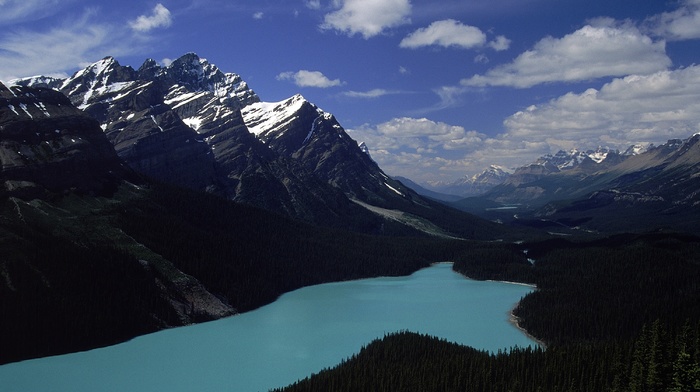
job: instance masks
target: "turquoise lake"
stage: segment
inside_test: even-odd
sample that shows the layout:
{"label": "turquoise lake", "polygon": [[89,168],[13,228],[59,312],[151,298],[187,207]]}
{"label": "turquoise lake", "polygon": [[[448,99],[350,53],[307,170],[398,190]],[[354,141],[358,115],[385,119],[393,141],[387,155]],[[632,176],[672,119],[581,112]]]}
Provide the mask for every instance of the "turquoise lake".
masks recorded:
{"label": "turquoise lake", "polygon": [[118,345],[77,353],[26,361],[0,366],[0,389],[5,392],[170,391],[262,391],[283,386],[337,364],[359,351],[362,346],[388,333],[405,330],[429,334],[477,348],[493,351],[536,344],[508,321],[510,311],[520,298],[534,289],[527,286],[496,282],[474,281],[452,271],[451,264],[442,263],[426,268],[406,277],[386,277],[311,286],[285,294],[275,302],[254,311],[207,323],[167,330],[139,337]]}

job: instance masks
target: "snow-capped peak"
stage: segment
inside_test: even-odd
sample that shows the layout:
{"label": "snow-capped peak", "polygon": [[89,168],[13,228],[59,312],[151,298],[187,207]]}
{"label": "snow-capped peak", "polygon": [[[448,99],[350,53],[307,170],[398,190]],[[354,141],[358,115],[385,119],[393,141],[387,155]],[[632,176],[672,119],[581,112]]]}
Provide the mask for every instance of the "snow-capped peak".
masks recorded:
{"label": "snow-capped peak", "polygon": [[250,132],[260,137],[264,133],[272,133],[282,128],[292,121],[297,117],[296,113],[300,111],[304,105],[311,105],[320,116],[324,112],[308,102],[301,94],[297,94],[289,98],[278,102],[259,102],[250,104],[242,109],[241,113]]}
{"label": "snow-capped peak", "polygon": [[555,166],[560,170],[565,170],[577,167],[585,161],[590,160],[597,164],[599,164],[604,161],[613,150],[603,147],[598,147],[597,149],[593,150],[582,151],[577,149],[572,149],[568,151],[560,150],[555,154],[547,154],[538,159],[534,164],[541,165],[551,164]]}
{"label": "snow-capped peak", "polygon": [[117,61],[111,56],[108,56],[88,66],[82,70],[78,71],[75,75],[75,77],[79,77],[84,76],[90,74],[97,76],[104,75],[108,71],[119,65]]}

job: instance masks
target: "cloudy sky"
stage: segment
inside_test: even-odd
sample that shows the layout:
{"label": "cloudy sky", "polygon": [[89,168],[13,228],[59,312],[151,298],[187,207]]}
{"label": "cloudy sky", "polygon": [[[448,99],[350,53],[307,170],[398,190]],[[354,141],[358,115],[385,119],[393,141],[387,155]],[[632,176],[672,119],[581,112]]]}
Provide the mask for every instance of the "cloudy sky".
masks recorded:
{"label": "cloudy sky", "polygon": [[121,1],[73,0],[0,0],[0,80],[37,75],[67,75],[110,54],[122,64],[137,68],[149,57],[163,64],[192,51],[226,71],[240,74],[264,101],[278,101],[299,93],[337,118],[353,138],[367,143],[374,158],[388,174],[405,176],[418,181],[450,181],[482,171],[492,163],[513,168],[560,149],[608,147],[622,149],[637,143],[661,143],[671,138],[687,138],[700,129],[700,0],[194,0]]}

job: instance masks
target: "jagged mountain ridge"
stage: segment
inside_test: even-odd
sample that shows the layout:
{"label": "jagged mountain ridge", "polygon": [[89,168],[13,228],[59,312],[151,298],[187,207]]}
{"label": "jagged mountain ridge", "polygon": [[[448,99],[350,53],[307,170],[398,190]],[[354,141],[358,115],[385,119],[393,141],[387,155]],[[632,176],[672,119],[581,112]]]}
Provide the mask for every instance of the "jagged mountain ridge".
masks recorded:
{"label": "jagged mountain ridge", "polygon": [[653,160],[649,161],[649,157],[662,153],[663,156],[679,147],[682,141],[673,139],[657,147],[651,145],[645,149],[632,146],[624,154],[616,150],[602,149],[587,151],[572,150],[568,152],[560,151],[554,155],[545,155],[533,163],[519,168],[504,182],[483,195],[484,198],[504,204],[518,203],[537,207],[555,200],[579,198],[598,190],[614,186],[615,179],[622,176],[626,171],[637,172],[644,169],[642,162],[657,162]]}
{"label": "jagged mountain ridge", "polygon": [[627,157],[645,151],[647,147],[641,145],[632,146],[621,155],[618,151],[600,147],[594,150],[584,150],[573,149],[569,151],[560,150],[555,154],[547,154],[528,164],[513,170],[496,165],[492,165],[483,171],[472,176],[465,176],[453,182],[425,182],[424,187],[428,190],[450,195],[465,197],[479,196],[488,192],[497,186],[505,183],[509,183],[518,185],[534,181],[546,175],[562,172],[591,174],[596,171],[621,161]]}
{"label": "jagged mountain ridge", "polygon": [[263,103],[238,75],[225,73],[195,54],[188,53],[164,67],[149,59],[137,70],[119,64],[114,58],[108,57],[89,66],[64,80],[39,77],[15,81],[22,85],[37,85],[55,88],[67,95],[72,103],[97,119],[119,156],[134,170],[158,180],[212,193],[239,202],[251,204],[313,223],[357,229],[367,232],[381,232],[385,227],[386,219],[403,224],[420,216],[435,216],[435,210],[443,207],[425,199],[384,174],[374,161],[347,134],[335,118],[298,95],[277,103]]}
{"label": "jagged mountain ridge", "polygon": [[700,145],[700,134],[696,134],[684,140],[673,139],[663,144],[646,148],[635,154],[608,152],[607,157],[598,163],[586,159],[575,161],[581,164],[569,165],[570,157],[563,154],[545,156],[533,164],[519,168],[505,182],[479,197],[469,198],[453,203],[454,206],[487,218],[502,221],[514,221],[543,228],[548,222],[558,227],[580,227],[596,231],[624,231],[668,227],[676,230],[697,231],[695,222],[700,216]]}
{"label": "jagged mountain ridge", "polygon": [[3,184],[3,190],[7,195],[27,198],[44,197],[49,193],[62,193],[72,191],[84,193],[105,193],[113,190],[126,171],[113,149],[102,133],[97,122],[73,106],[64,95],[49,89],[38,89],[16,86],[7,87],[0,82],[0,172]]}
{"label": "jagged mountain ridge", "polygon": [[[3,215],[3,246],[18,252],[0,263],[6,287],[13,295],[20,287],[35,279],[41,283],[37,289],[25,294],[29,298],[56,284],[63,284],[59,274],[51,274],[49,266],[42,272],[31,260],[40,253],[23,256],[19,250],[33,243],[37,247],[43,247],[41,235],[50,236],[48,247],[87,249],[95,244],[87,237],[108,238],[106,242],[124,247],[132,246],[134,240],[122,231],[103,223],[98,213],[106,204],[122,202],[115,195],[121,188],[140,189],[129,181],[141,181],[139,177],[124,165],[95,119],[73,106],[66,96],[52,89],[21,86],[7,87],[0,82],[0,177],[2,184],[0,207],[15,206],[12,214]],[[167,322],[157,319],[171,313],[178,323],[185,324],[197,321],[214,319],[233,314],[235,310],[210,293],[198,280],[180,271],[169,262],[159,257],[149,259],[145,250],[139,268],[132,268],[134,274],[131,278],[142,278],[147,275],[155,302],[164,299],[162,307],[149,323],[161,328],[167,326]],[[87,210],[64,201],[82,197],[89,206]],[[102,231],[87,234],[98,225]],[[112,252],[111,246],[105,246],[106,254]],[[65,295],[59,288],[55,295]]]}
{"label": "jagged mountain ridge", "polygon": [[424,185],[428,190],[444,194],[465,197],[476,196],[484,193],[496,186],[501,184],[506,181],[513,171],[497,165],[491,165],[482,172],[471,176],[465,176],[455,181],[447,183],[445,182],[428,182]]}

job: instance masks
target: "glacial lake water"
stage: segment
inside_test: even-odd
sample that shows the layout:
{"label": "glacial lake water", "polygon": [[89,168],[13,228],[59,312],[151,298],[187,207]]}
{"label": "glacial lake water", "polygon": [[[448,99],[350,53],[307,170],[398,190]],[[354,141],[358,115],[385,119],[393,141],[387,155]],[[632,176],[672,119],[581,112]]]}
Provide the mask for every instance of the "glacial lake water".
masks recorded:
{"label": "glacial lake water", "polygon": [[406,277],[386,277],[311,286],[285,294],[275,302],[254,311],[207,323],[167,330],[139,337],[118,345],[88,351],[9,364],[0,367],[0,390],[7,392],[170,391],[260,391],[285,386],[328,367],[332,367],[359,351],[362,346],[389,333],[405,330],[428,334],[481,349],[493,351],[536,344],[509,322],[509,311],[522,297],[534,289],[526,286],[496,282],[474,281],[452,271],[451,264],[437,264]]}

